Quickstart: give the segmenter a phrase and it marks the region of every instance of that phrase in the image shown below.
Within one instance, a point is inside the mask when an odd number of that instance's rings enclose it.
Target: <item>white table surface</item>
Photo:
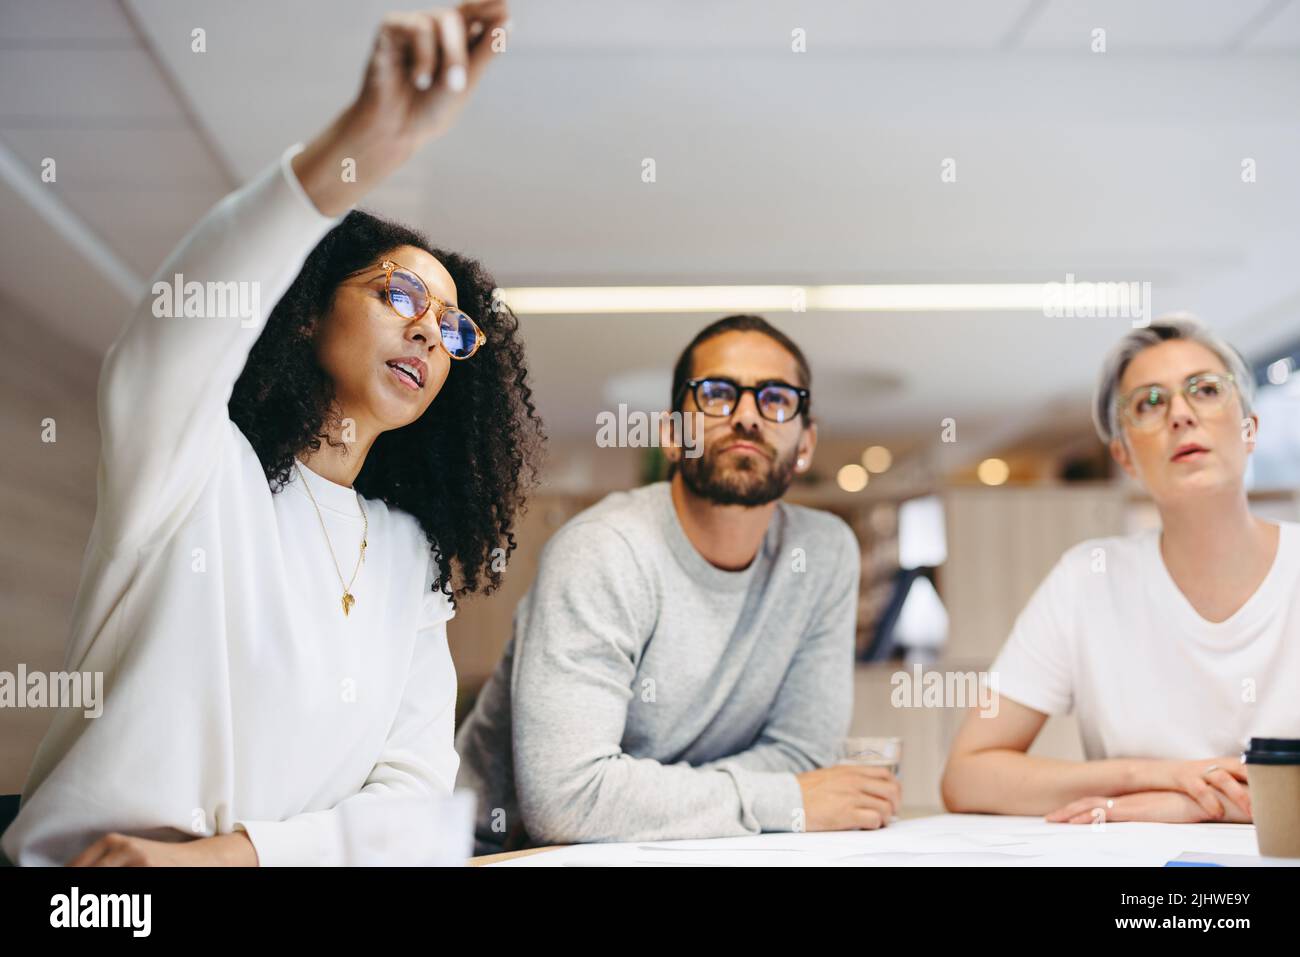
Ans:
[[[1259,862],[1253,825],[1205,824],[1112,823],[1079,825],[1049,823],[1038,817],[945,814],[894,821],[879,831],[772,833],[737,838],[572,845],[490,864],[499,867],[598,866],[1160,866],[1186,853],[1237,856],[1242,864]]]

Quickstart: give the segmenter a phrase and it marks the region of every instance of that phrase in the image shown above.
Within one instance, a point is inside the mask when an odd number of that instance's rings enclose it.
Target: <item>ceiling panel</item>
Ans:
[[[21,304],[25,311],[47,322],[61,336],[75,341],[99,353],[105,350],[125,319],[130,303],[117,288],[88,266],[76,250],[57,233],[21,197],[0,182],[0,219],[5,225],[0,231],[0,286],[7,297]],[[13,316],[3,316],[0,321],[13,321]]]
[[[38,168],[44,157],[54,157],[58,164],[58,189],[83,191],[106,190],[131,192],[183,188],[207,192],[217,198],[232,186],[194,130],[185,127],[172,130],[39,130],[23,129],[2,131],[4,140],[21,159]]]
[[[1300,52],[1300,0],[1288,0],[1279,5],[1275,13],[1261,22],[1244,41],[1243,48],[1248,51],[1269,52]]]
[[[138,189],[130,191],[97,190],[86,192],[71,190],[64,194],[65,202],[132,267],[142,281],[150,276],[189,229],[222,195],[221,191],[181,189]]]
[[[631,50],[651,50],[665,56],[713,51],[747,51],[789,55],[793,29],[803,29],[807,52],[830,50],[896,51],[991,50],[1003,39],[1032,0],[989,0],[976,4],[954,4],[945,0],[823,0],[814,4],[792,0],[756,3],[751,0],[726,0],[704,4],[692,0],[622,5],[614,15],[608,0],[548,0],[544,3],[517,2],[515,18],[526,29],[518,34],[519,50],[571,50],[603,53]]]
[[[1106,31],[1106,54],[1161,51],[1220,51],[1262,12],[1274,0],[1178,0],[1174,3],[1167,0],[1050,0],[1027,27],[1019,46],[1026,50],[1074,51],[1091,55],[1092,31],[1098,27]]]
[[[90,40],[115,41],[135,45],[139,40],[120,4],[112,0],[5,0],[0,6],[0,39],[27,43],[49,40]]]
[[[1295,4],[1277,8],[1271,0],[1069,3],[1064,0],[861,2],[515,0],[512,43],[454,133],[417,157],[366,205],[427,231],[435,242],[481,257],[503,284],[1047,281],[1075,276],[1152,282],[1160,308],[1195,308],[1250,350],[1285,334],[1300,284],[1300,182],[1289,173],[1300,166],[1300,61],[1270,54],[1295,39]],[[128,0],[87,6],[83,18],[65,3],[5,3],[0,21],[0,135],[29,167],[47,154],[61,159],[57,195],[142,276],[151,272],[173,244],[231,184],[222,170],[243,181],[325,125],[355,92],[374,28],[389,1]],[[1095,363],[1118,330],[1101,321],[1062,325],[1034,315],[920,316],[775,316],[802,337],[835,400],[820,407],[831,428],[927,429],[936,415],[959,403],[968,415],[994,421],[1051,401],[1084,402]],[[662,371],[708,316],[524,319],[539,400],[556,435],[589,433],[595,409],[608,407],[607,376]],[[32,301],[95,326],[102,347],[122,319],[89,276]],[[31,243],[7,238],[0,282],[6,291],[29,282],[32,250],[58,249],[30,217],[14,216]],[[1112,56],[1085,57],[1092,27],[1105,26]],[[895,392],[861,393],[858,374],[900,381]],[[968,376],[972,358],[1007,370],[995,381]],[[790,30],[807,29],[808,53],[790,53]],[[959,164],[956,183],[940,181],[940,163],[950,157]],[[657,182],[641,182],[641,161],[656,159]],[[191,29],[206,29],[207,52],[191,50]],[[1257,161],[1258,181],[1242,183],[1240,162]],[[560,347],[581,329],[587,349]]]
[[[0,122],[6,127],[68,128],[74,126],[97,128],[176,127],[186,124],[182,110],[161,80],[154,59],[144,49],[47,49],[9,48],[0,57]]]

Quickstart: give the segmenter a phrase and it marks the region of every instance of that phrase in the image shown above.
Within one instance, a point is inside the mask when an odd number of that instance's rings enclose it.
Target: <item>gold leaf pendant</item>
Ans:
[[[342,598],[342,605],[345,615],[349,615],[351,606],[355,603],[355,597],[349,592],[345,592]]]

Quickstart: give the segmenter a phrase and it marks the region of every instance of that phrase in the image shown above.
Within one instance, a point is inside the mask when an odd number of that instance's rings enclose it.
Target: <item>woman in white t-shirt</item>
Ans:
[[[1093,410],[1097,430],[1124,471],[1143,485],[1159,509],[1162,529],[1131,536],[1087,541],[1068,550],[1030,599],[991,670],[999,692],[997,714],[970,713],[955,739],[941,786],[945,804],[951,811],[1046,815],[1051,821],[1091,823],[1102,815],[1110,821],[1250,821],[1252,805],[1239,757],[1251,736],[1300,737],[1300,525],[1265,521],[1250,514],[1243,477],[1257,432],[1252,375],[1238,352],[1189,316],[1171,316],[1130,333],[1113,349],[1102,370]],[[1075,763],[1026,754],[1049,715],[1076,712],[1087,760]]]
[[[495,0],[450,10],[389,15],[379,29],[359,96],[307,147],[292,146],[251,182],[217,204],[180,242],[105,359],[98,388],[102,446],[96,511],[73,616],[65,670],[104,674],[102,714],[60,708],[35,758],[17,817],[3,837],[5,855],[17,863],[98,865],[423,863],[454,858],[457,828],[440,826],[458,766],[453,740],[456,679],[445,636],[453,597],[499,584],[516,511],[535,473],[540,440],[513,314],[493,301],[493,280],[473,261],[437,249],[416,232],[348,208],[451,124],[505,35],[506,5]]]

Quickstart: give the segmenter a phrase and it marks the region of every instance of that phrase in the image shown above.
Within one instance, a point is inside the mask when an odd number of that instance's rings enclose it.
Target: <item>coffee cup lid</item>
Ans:
[[[1268,738],[1252,737],[1248,748],[1243,755],[1243,762],[1249,764],[1272,765],[1285,765],[1300,764],[1300,738]]]

